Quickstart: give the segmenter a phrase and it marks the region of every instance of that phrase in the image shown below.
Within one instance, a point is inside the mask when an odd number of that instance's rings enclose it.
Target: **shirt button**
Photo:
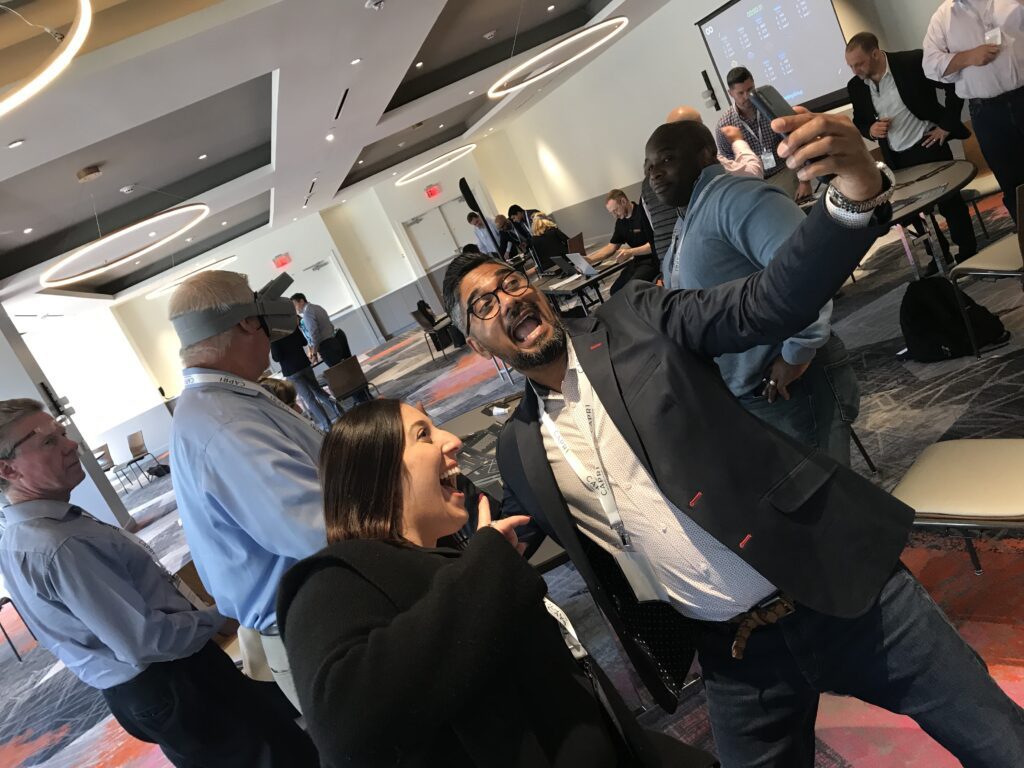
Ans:
[[[632,484],[628,482],[627,482],[622,485],[623,490],[627,491],[631,490],[632,486]]]
[[[663,526],[661,530],[661,531],[663,534],[667,533],[667,526]]]

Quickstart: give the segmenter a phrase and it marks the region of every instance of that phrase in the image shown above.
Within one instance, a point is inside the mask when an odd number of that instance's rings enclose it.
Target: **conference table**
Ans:
[[[941,250],[938,224],[935,219],[935,212],[938,204],[954,196],[959,196],[962,189],[973,180],[978,170],[971,162],[964,160],[951,160],[917,165],[895,171],[896,187],[891,203],[893,207],[893,224],[902,242],[905,254],[916,277],[921,278],[921,273],[905,228],[912,223],[920,223],[923,227],[939,272],[945,277],[947,270]]]
[[[633,256],[619,263],[614,255],[595,265],[597,273],[590,277],[579,274],[568,277],[560,276],[542,277],[534,286],[551,298],[560,306],[563,301],[578,299],[583,311],[588,314],[591,308],[604,302],[600,289],[600,281],[620,272],[633,262]]]

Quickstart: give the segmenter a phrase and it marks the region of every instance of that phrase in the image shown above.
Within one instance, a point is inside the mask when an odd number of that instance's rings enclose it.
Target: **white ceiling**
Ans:
[[[211,205],[211,218],[271,193],[270,228],[338,203],[337,192],[365,148],[409,130],[413,125],[462,106],[484,91],[511,67],[544,49],[544,44],[487,67],[389,112],[388,106],[445,9],[447,0],[386,0],[382,11],[365,9],[363,0],[224,0],[209,7],[82,55],[44,93],[0,119],[0,191],[18,176],[68,157],[88,157],[86,150],[160,118],[170,116],[264,76],[271,76],[271,164],[245,173],[189,199]],[[388,178],[482,133],[514,111],[505,108],[538,96],[533,88],[499,102],[461,136],[438,138],[444,142],[417,157],[395,157],[394,164],[346,189],[346,194]],[[596,0],[589,4],[593,23],[618,14],[630,16],[628,31],[668,0]],[[42,264],[0,282],[0,300],[37,290]],[[543,99],[587,59],[548,79]],[[20,209],[23,216],[46,218],[45,201],[32,199],[43,210]],[[121,300],[145,289],[152,280],[117,294]],[[349,92],[338,120],[334,117],[345,89]],[[27,143],[11,151],[6,144],[20,137]],[[317,178],[307,209],[303,209],[313,178]],[[236,128],[235,135],[251,138],[252,131]],[[163,149],[158,142],[148,150],[158,156]],[[61,209],[52,218],[76,216]],[[475,0],[474,5],[487,6],[491,0]],[[187,201],[168,200],[168,208]],[[535,6],[538,0],[517,0]],[[337,139],[325,142],[328,131]]]

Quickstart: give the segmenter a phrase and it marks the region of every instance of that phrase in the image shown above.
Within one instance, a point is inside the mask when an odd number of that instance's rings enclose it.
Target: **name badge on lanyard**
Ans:
[[[773,170],[776,166],[776,160],[773,152],[764,152],[759,156],[764,170],[767,171]]]
[[[582,483],[597,497],[607,524],[617,535],[620,544],[613,550],[613,556],[634,592],[638,601],[667,601],[668,597],[646,554],[635,547],[631,537],[624,524],[598,448],[593,406],[593,391],[581,368],[577,364],[576,368],[580,386],[580,401],[585,411],[596,459],[588,469],[582,461],[572,450],[549,414],[539,393],[534,389],[540,407],[542,426],[558,447],[564,458]]]

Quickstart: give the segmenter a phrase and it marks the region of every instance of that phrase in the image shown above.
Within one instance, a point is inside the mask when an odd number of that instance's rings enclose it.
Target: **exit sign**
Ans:
[[[432,199],[436,198],[440,196],[442,190],[441,185],[437,184],[433,184],[425,187],[425,194],[428,199]]]
[[[279,269],[282,269],[288,266],[292,261],[290,254],[286,252],[278,255],[273,258],[273,265]]]

